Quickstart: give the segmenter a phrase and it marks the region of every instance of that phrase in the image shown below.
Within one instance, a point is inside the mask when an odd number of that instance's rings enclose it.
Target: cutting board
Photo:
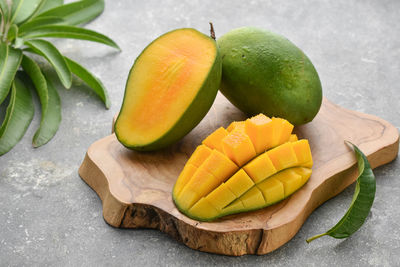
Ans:
[[[338,194],[355,181],[358,173],[354,153],[343,141],[347,140],[357,145],[367,156],[373,168],[380,166],[391,161],[397,156],[399,144],[399,134],[396,128],[384,120],[377,117],[342,108],[324,99],[320,112],[312,122],[295,128],[295,132],[298,136],[309,140],[314,161],[313,173],[308,183],[289,198],[277,204],[257,211],[228,216],[212,222],[200,222],[189,218],[179,212],[172,201],[171,192],[174,183],[188,158],[205,137],[219,127],[228,125],[231,121],[245,119],[244,115],[227,101],[222,95],[218,95],[209,113],[196,128],[178,143],[162,151],[142,153],[129,150],[120,144],[113,133],[95,142],[90,146],[79,170],[80,177],[96,191],[102,201],[104,218],[107,223],[115,227],[128,228],[154,228],[164,232],[191,248],[202,251],[228,255],[265,254],[278,248],[293,238],[312,211],[327,200]]]

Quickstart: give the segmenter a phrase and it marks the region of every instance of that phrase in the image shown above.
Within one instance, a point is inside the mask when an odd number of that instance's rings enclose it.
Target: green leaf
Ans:
[[[2,15],[3,18],[4,16],[4,23],[6,23],[8,21],[10,13],[11,13],[11,3],[10,6],[7,2],[7,0],[0,0],[0,7]]]
[[[81,1],[75,2],[69,4],[63,5],[49,10],[39,15],[40,17],[45,16],[53,16],[60,17],[64,19],[68,25],[77,25],[89,22],[98,16],[103,12],[104,8],[104,0],[85,0]]]
[[[19,33],[22,34],[38,27],[44,26],[45,25],[62,23],[64,22],[61,18],[55,17],[43,17],[39,18],[36,18],[28,22],[22,24],[19,28]]]
[[[8,31],[7,38],[8,41],[11,42],[17,37],[18,33],[18,26],[16,24],[12,24],[9,29]]]
[[[31,18],[33,18],[42,13],[50,9],[52,9],[59,6],[63,5],[64,1],[62,0],[42,0],[40,4],[33,14],[32,14]]]
[[[110,106],[110,102],[106,89],[100,80],[96,77],[90,72],[82,66],[76,62],[66,57],[65,58],[69,67],[72,72],[73,73],[88,85],[101,99],[104,103],[107,110]]]
[[[13,23],[18,24],[24,21],[30,17],[33,14],[40,4],[41,0],[13,0],[12,9],[12,16],[10,21]]]
[[[16,77],[12,85],[11,96],[9,104],[7,110],[5,119],[0,129],[0,156],[3,155],[12,149],[19,141],[24,135],[29,125],[32,120],[34,113],[34,107],[33,105],[30,91],[27,89],[20,79]]]
[[[15,49],[9,46],[4,43],[0,43],[0,104],[2,103],[8,94],[9,91],[16,72],[17,71],[22,59],[22,51],[18,49]]]
[[[75,39],[86,40],[105,44],[120,50],[119,46],[112,40],[106,36],[97,32],[79,27],[63,25],[48,25],[44,26],[38,27],[30,31],[20,35],[26,40],[30,39],[34,39],[40,37],[70,38]]]
[[[59,127],[61,120],[61,103],[59,95],[56,89],[49,79],[46,76],[46,74],[44,74],[47,83],[48,95],[48,103],[46,111],[42,109],[42,116],[40,126],[36,132],[33,138],[33,143],[32,141],[34,147],[38,147],[44,145],[52,139],[56,133]]]
[[[348,143],[354,148],[358,163],[359,175],[356,182],[356,187],[351,204],[348,210],[341,220],[333,227],[325,233],[317,235],[306,240],[308,243],[322,236],[327,235],[339,239],[348,237],[358,230],[362,226],[370,211],[375,197],[376,185],[375,177],[366,156],[354,144]]]
[[[38,54],[44,57],[54,68],[61,82],[66,88],[70,88],[72,83],[72,75],[70,70],[64,58],[54,45],[47,41],[43,40],[33,40],[29,41],[25,41],[24,44],[31,48],[33,52]]]

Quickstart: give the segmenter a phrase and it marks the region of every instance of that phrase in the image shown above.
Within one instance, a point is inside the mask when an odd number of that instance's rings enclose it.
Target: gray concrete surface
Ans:
[[[339,240],[326,237],[307,245],[305,239],[330,228],[342,217],[351,200],[354,187],[348,189],[316,210],[293,239],[281,248],[265,256],[228,257],[193,251],[157,230],[123,230],[110,227],[102,219],[100,199],[78,176],[77,170],[89,145],[96,140],[109,134],[111,119],[119,109],[128,72],[134,59],[151,40],[169,30],[182,27],[193,27],[207,33],[209,20],[214,23],[217,37],[236,27],[250,25],[262,27],[283,34],[305,51],[319,71],[326,97],[341,106],[382,117],[399,128],[400,124],[400,22],[400,1],[395,0],[283,1],[276,0],[224,1],[151,1],[107,0],[105,13],[86,27],[108,34],[122,47],[121,54],[101,45],[70,40],[56,42],[61,51],[80,62],[99,76],[109,90],[113,106],[108,112],[90,90],[76,82],[70,91],[60,88],[63,108],[63,121],[55,138],[46,146],[36,149],[31,148],[31,138],[40,121],[38,115],[22,141],[11,152],[0,158],[0,266],[107,266],[204,265],[333,266],[400,266],[400,160],[376,169],[377,185],[376,199],[369,217],[363,227],[349,239]]]

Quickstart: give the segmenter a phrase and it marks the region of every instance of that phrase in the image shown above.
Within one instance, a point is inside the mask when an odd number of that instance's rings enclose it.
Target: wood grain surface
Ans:
[[[265,254],[278,248],[293,238],[312,211],[327,200],[338,194],[355,181],[358,175],[354,153],[343,141],[347,140],[357,145],[367,156],[373,168],[380,166],[391,161],[397,156],[399,144],[399,132],[394,126],[378,117],[344,109],[324,99],[320,112],[312,122],[294,129],[298,136],[309,140],[314,160],[313,173],[308,183],[291,197],[275,205],[257,211],[228,216],[213,222],[201,222],[188,218],[177,210],[171,198],[171,191],[176,179],[190,155],[206,136],[220,126],[227,126],[231,121],[245,119],[244,115],[219,94],[211,110],[198,126],[180,142],[162,151],[142,153],[129,150],[122,146],[113,134],[97,141],[90,146],[79,170],[80,177],[96,191],[103,203],[103,215],[106,222],[115,227],[130,228],[155,228],[166,233],[191,248],[203,251],[228,255]]]

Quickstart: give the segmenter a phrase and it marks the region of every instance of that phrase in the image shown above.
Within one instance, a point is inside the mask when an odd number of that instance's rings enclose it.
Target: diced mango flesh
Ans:
[[[222,141],[223,150],[225,154],[231,159],[239,166],[241,166],[256,156],[256,152],[252,143],[251,139],[246,134],[238,130],[234,130],[228,134]]]
[[[296,134],[291,134],[289,140],[289,142],[293,142],[298,141],[298,138]]]
[[[252,141],[254,145],[257,154],[261,153],[272,147],[272,143],[271,136],[273,132],[273,127],[272,120],[263,114],[260,114],[256,116],[246,120],[245,123],[245,130],[248,135]]]
[[[217,210],[221,210],[225,207],[230,203],[236,199],[236,197],[225,183],[223,183],[205,197]]]
[[[187,162],[187,164],[191,164],[197,167],[199,167],[208,157],[211,154],[212,150],[208,147],[205,145],[201,145],[196,148],[192,155]]]
[[[260,207],[265,206],[265,200],[260,190],[256,187],[257,186],[253,187],[243,195],[239,198],[242,202],[244,207],[249,210],[252,210],[258,208],[256,207]]]
[[[189,217],[200,220],[212,220],[219,217],[240,212],[262,208],[274,204],[291,195],[306,183],[312,174],[311,168],[313,163],[309,144],[307,140],[299,140],[295,134],[291,134],[293,127],[288,121],[278,118],[271,119],[261,114],[244,121],[231,123],[226,131],[222,126],[208,136],[192,155],[177,180],[173,190],[174,200],[178,208]]]
[[[222,139],[228,135],[228,132],[222,127],[220,127],[203,140],[203,142],[202,143],[212,149],[216,149],[220,151],[221,152],[223,152],[222,147],[222,142],[221,144]]]
[[[188,183],[196,171],[197,170],[196,166],[193,165],[189,163],[187,163],[184,167],[184,168],[180,174],[174,187],[174,195],[178,195],[186,184]]]
[[[201,198],[194,206],[189,209],[189,211],[192,215],[194,217],[201,219],[205,218],[210,219],[217,217],[220,212],[216,209],[214,207],[206,198]]]
[[[215,177],[220,183],[224,181],[233,175],[238,169],[238,168],[235,163],[234,163],[227,157],[223,154],[217,150],[213,150],[210,155],[199,168],[204,170],[214,175]]]
[[[237,197],[239,197],[249,189],[254,186],[254,182],[252,180],[243,169],[240,169],[239,171],[235,173],[232,177],[227,180],[226,185],[236,196]]]
[[[277,179],[273,177],[272,177],[265,180],[259,184],[257,184],[258,189],[259,188],[263,195],[268,205],[273,204],[281,200],[285,197],[284,192],[284,187],[282,183]]]
[[[261,182],[263,180],[277,172],[277,171],[269,157],[267,153],[263,153],[263,154],[254,159],[243,167],[243,168],[255,183]]]
[[[229,132],[231,132],[236,129],[238,131],[246,132],[245,131],[245,121],[235,121],[233,122],[228,126],[226,130]]]
[[[291,167],[296,166],[297,162],[297,158],[291,142],[287,142],[266,152],[271,160],[277,171],[278,171]]]

